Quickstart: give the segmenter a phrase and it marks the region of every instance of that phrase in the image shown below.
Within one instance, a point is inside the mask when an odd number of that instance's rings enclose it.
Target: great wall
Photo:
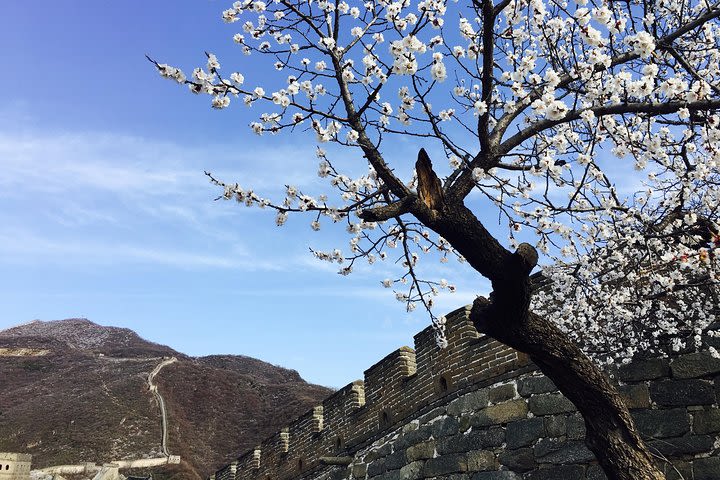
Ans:
[[[449,347],[440,350],[435,344],[431,327],[415,335],[415,348],[402,347],[365,371],[365,379],[347,385],[292,423],[211,476],[209,480],[415,480],[425,478],[456,480],[598,480],[606,478],[591,452],[584,446],[585,423],[574,407],[525,355],[477,333],[464,307],[448,315]],[[720,480],[720,361],[704,353],[689,353],[669,359],[649,359],[625,365],[614,376],[640,430],[669,479]]]

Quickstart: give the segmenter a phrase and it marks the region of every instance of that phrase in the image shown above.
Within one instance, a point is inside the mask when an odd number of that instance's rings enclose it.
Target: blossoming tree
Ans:
[[[432,277],[432,268],[420,269],[422,254],[460,260],[491,281],[492,293],[475,301],[470,315],[478,330],[528,354],[585,416],[588,444],[610,479],[663,479],[634,425],[627,408],[597,362],[622,362],[640,353],[709,348],[717,302],[720,255],[717,221],[720,198],[720,4],[702,0],[630,0],[622,2],[583,0],[479,0],[448,3],[444,0],[370,0],[364,3],[350,0],[242,0],[223,12],[223,20],[243,26],[234,38],[243,54],[272,59],[280,83],[275,89],[251,84],[252,69],[226,73],[213,53],[188,79],[180,69],[153,61],[160,74],[188,86],[193,93],[211,95],[213,108],[226,108],[235,100],[262,108],[249,126],[257,133],[312,132],[318,141],[342,146],[369,170],[357,177],[339,169],[325,150],[318,148],[320,177],[326,178],[336,195],[312,194],[288,185],[285,198],[274,201],[242,186],[209,176],[228,199],[275,210],[279,226],[293,213],[308,213],[316,231],[324,220],[345,221],[351,236],[349,253],[314,251],[319,259],[340,263],[341,273],[348,274],[362,258],[371,263],[400,257],[398,278],[383,281],[409,309],[422,305],[429,313],[443,343],[443,319],[432,314],[433,298],[440,290],[454,287]],[[429,147],[445,174],[440,180],[425,149],[419,149],[414,175],[404,179],[398,171],[410,162],[388,146],[396,135]],[[491,210],[508,230],[501,242],[479,218]],[[541,251],[545,286],[537,293],[530,276]]]

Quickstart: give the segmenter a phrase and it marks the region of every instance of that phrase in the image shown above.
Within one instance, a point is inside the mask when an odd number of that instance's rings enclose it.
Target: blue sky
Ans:
[[[0,45],[5,71],[0,78],[0,306],[0,329],[35,319],[84,317],[101,324],[132,328],[146,338],[192,355],[227,353],[248,355],[298,370],[308,381],[338,387],[362,376],[362,371],[397,347],[412,344],[412,335],[429,324],[422,311],[410,315],[379,282],[390,274],[388,268],[362,269],[347,278],[337,275],[334,268],[313,260],[307,248],[347,247],[342,225],[315,233],[308,227],[312,218],[291,218],[284,229],[275,226],[273,213],[212,200],[220,193],[204,178],[204,169],[277,198],[284,183],[312,187],[316,181],[315,145],[312,136],[254,136],[247,127],[254,114],[237,103],[223,112],[210,109],[208,97],[196,97],[158,76],[143,55],[189,69],[204,62],[204,51],[211,51],[229,63],[245,61],[231,40],[238,26],[221,23],[220,14],[232,1],[61,1],[38,5],[18,0],[6,0],[0,20]],[[485,283],[465,267],[453,264],[438,269],[439,276],[458,281],[459,292],[439,299],[439,314],[470,302]],[[264,74],[245,68],[260,80]],[[406,145],[409,153],[418,151],[415,145]]]

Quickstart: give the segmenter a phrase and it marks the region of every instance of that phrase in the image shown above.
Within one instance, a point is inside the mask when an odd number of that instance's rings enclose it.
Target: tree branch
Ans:
[[[691,111],[702,111],[720,109],[720,99],[689,102],[645,103],[646,102],[629,103],[607,106],[594,107],[570,111],[563,119],[553,120],[541,120],[522,130],[505,141],[499,147],[499,154],[503,155],[510,152],[514,148],[543,131],[558,125],[571,122],[580,118],[583,112],[592,111],[597,117],[611,115],[617,115],[631,113],[644,113],[653,116],[674,113],[683,107]]]

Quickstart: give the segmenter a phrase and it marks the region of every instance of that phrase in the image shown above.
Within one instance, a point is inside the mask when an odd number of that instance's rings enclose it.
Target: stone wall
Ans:
[[[31,454],[11,453],[0,452],[0,480],[29,480],[31,467]]]
[[[415,335],[415,350],[403,346],[366,371],[364,380],[351,383],[232,463],[216,472],[214,480],[279,480],[302,478],[317,480],[413,480],[423,478],[446,478],[450,480],[592,480],[605,478],[592,453],[584,446],[585,423],[574,407],[524,355],[477,333],[469,319],[465,308],[448,315],[449,347],[441,350],[435,346],[431,327]],[[703,354],[686,354],[673,359],[656,359],[633,363],[620,369],[615,376],[641,431],[670,479],[720,480],[720,412],[720,361]]]

